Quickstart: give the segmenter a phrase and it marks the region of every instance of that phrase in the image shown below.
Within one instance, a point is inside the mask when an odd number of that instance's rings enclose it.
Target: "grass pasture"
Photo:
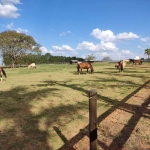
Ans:
[[[115,109],[123,102],[129,105],[128,100],[143,88],[145,83],[150,84],[150,64],[146,63],[142,65],[132,66],[131,64],[126,66],[124,73],[119,73],[117,69],[115,68],[113,63],[93,63],[94,70],[94,74],[86,74],[86,70],[83,70],[83,74],[79,75],[77,73],[76,65],[65,64],[49,65],[41,65],[37,66],[37,69],[19,68],[5,68],[8,78],[0,82],[0,150],[53,150],[62,149],[65,144],[65,150],[68,144],[77,145],[79,150],[79,144],[86,133],[89,120],[88,103],[89,105],[88,96],[88,91],[92,89],[96,89],[98,94],[97,109],[98,122],[100,131],[98,131],[98,149],[110,149],[109,146],[113,147],[119,136],[127,141],[121,144],[126,145],[127,149],[134,149],[136,145],[127,142],[133,130],[128,131],[128,138],[121,136],[122,132],[120,132],[129,122],[130,119],[134,113],[126,107],[126,116],[123,121],[125,125],[114,129],[112,124],[108,127],[104,122],[113,114],[111,109]],[[142,118],[142,116],[136,120],[137,122],[134,127],[140,122],[145,123],[145,130],[149,130],[146,128],[150,126],[150,107],[148,110],[149,103],[146,103],[147,117]],[[150,134],[143,135],[141,130],[141,132],[137,132],[138,140],[142,137],[142,142],[146,141],[146,144],[150,146]],[[131,106],[140,106],[142,102],[137,101]],[[148,88],[144,94],[148,97],[150,94]],[[124,108],[118,110],[117,116],[121,110],[125,110]],[[110,127],[117,133],[113,134]],[[131,124],[134,124],[133,120]],[[136,138],[132,139],[136,141]]]

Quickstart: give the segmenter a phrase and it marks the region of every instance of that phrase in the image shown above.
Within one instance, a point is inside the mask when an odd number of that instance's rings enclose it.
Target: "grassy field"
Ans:
[[[98,94],[97,109],[97,113],[98,117],[103,115],[107,110],[116,105],[126,97],[141,86],[150,79],[150,64],[136,65],[138,66],[127,65],[123,73],[119,73],[117,69],[115,68],[113,63],[93,63],[94,70],[94,74],[86,74],[86,70],[83,70],[83,74],[79,75],[77,73],[76,65],[65,64],[49,65],[38,65],[37,69],[19,68],[6,68],[5,71],[8,77],[8,78],[0,82],[0,150],[56,150],[60,148],[72,138],[84,129],[88,125],[89,119],[89,114],[88,110],[89,106],[88,95],[89,90],[96,89]]]

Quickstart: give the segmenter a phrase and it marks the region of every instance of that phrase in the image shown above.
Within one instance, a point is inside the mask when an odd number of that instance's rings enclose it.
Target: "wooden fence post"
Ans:
[[[89,125],[90,141],[90,150],[97,150],[97,91],[93,89],[89,91]]]

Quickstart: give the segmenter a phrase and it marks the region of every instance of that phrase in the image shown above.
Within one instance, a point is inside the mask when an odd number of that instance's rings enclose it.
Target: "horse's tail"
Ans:
[[[2,72],[5,77],[6,78],[7,78],[6,73],[3,68],[1,68]]]
[[[142,61],[140,59],[140,64],[142,64]]]

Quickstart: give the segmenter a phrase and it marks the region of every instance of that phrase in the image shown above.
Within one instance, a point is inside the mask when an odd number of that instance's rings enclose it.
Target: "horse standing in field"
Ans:
[[[129,59],[130,64],[132,61],[133,64],[132,65],[136,64],[135,65],[137,64],[135,63],[139,63],[140,66],[142,63],[143,62],[139,59]]]
[[[35,63],[32,63],[28,65],[28,68],[36,68],[36,67]]]
[[[77,64],[77,68],[78,74],[82,73],[82,69],[87,69],[87,73],[88,73],[88,69],[91,69],[91,73],[95,72],[94,71],[93,66],[92,67],[91,63],[87,62],[81,62]]]
[[[2,73],[5,77],[6,78],[7,78],[6,73],[3,68],[0,67],[0,81],[4,80],[2,78]]]
[[[129,60],[122,60],[118,62],[117,62],[115,66],[116,67],[119,69],[119,72],[124,72],[124,68],[125,68],[127,62],[129,62]]]

